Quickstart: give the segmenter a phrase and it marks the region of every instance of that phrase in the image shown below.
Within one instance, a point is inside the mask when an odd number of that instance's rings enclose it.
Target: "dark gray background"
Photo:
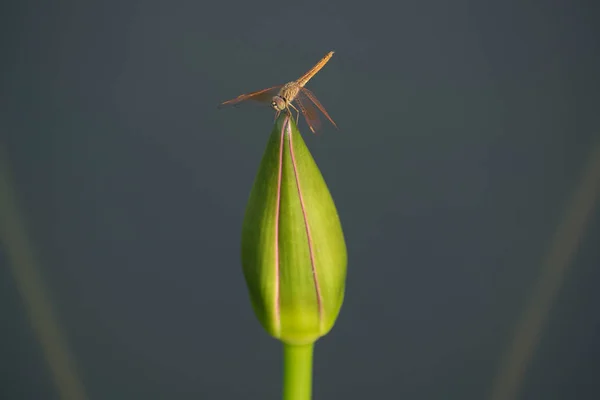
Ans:
[[[261,329],[251,310],[239,262],[240,228],[247,197],[272,125],[273,111],[259,105],[217,110],[218,103],[243,93],[296,79],[331,49],[337,51],[330,62],[309,84],[341,128],[338,133],[323,118],[323,135],[311,136],[303,120],[299,125],[336,201],[347,240],[349,264],[346,300],[335,328],[316,345],[314,393],[316,399],[482,399],[487,396],[556,229],[600,132],[598,105],[600,59],[595,2],[449,1],[348,2],[344,1],[101,1],[15,1],[2,3],[0,144],[8,150],[19,196],[48,289],[90,399],[279,399],[281,346]],[[600,296],[597,288],[600,277],[600,213],[594,213],[557,299],[522,387],[520,399],[596,399],[600,397]],[[5,258],[0,251],[0,308],[2,336],[0,347],[0,399],[59,399]]]

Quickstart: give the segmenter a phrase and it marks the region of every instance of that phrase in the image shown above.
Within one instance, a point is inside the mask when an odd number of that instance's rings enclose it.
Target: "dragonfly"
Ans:
[[[251,100],[266,103],[270,102],[271,107],[276,111],[275,120],[284,111],[292,115],[290,107],[296,111],[296,121],[297,123],[301,111],[309,127],[313,133],[320,129],[321,124],[315,106],[321,111],[334,126],[337,130],[338,127],[314,94],[314,93],[305,87],[309,80],[324,67],[334,54],[334,51],[329,51],[323,58],[301,77],[294,81],[250,93],[244,94],[220,104],[219,108],[230,105],[234,105],[247,100]],[[297,109],[293,102],[299,107]]]

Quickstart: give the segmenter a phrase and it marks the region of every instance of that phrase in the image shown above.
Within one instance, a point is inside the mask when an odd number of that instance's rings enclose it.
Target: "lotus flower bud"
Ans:
[[[347,256],[344,238],[336,208],[322,176],[302,138],[293,119],[283,112],[276,122],[265,152],[249,198],[242,230],[242,265],[253,308],[260,322],[269,334],[288,344],[303,344],[312,343],[330,331],[336,320],[343,302],[346,276]]]

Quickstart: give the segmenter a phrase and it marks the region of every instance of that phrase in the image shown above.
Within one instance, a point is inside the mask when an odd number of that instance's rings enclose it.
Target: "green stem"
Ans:
[[[284,365],[283,388],[283,400],[310,400],[312,391],[312,375],[313,353],[314,343],[303,345],[293,345],[284,343]]]

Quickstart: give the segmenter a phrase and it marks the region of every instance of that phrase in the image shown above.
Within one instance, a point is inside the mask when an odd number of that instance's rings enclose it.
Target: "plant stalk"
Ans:
[[[295,345],[283,343],[284,349],[283,355],[284,359],[283,384],[283,400],[310,400],[312,396],[312,377],[313,355],[314,343],[299,345]]]

